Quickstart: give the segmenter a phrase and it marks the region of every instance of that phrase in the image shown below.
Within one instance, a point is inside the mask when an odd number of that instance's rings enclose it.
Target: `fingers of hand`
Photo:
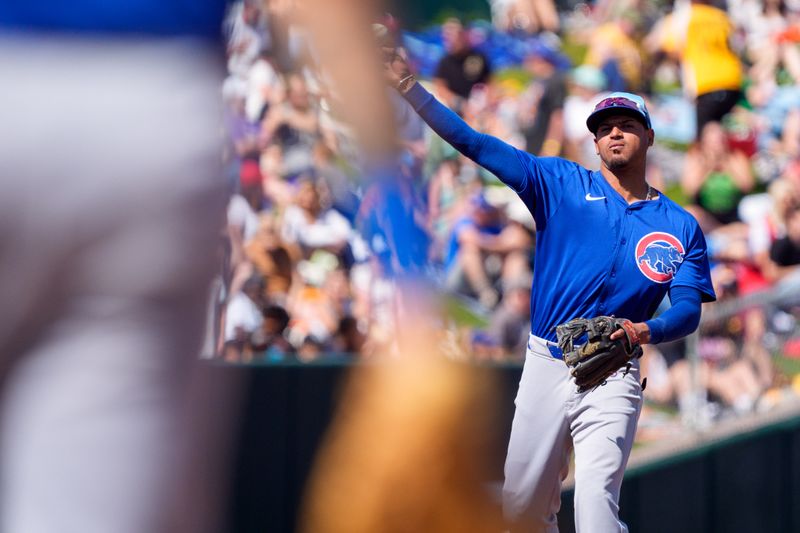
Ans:
[[[400,78],[389,64],[385,64],[383,69],[384,75],[386,82],[395,87],[399,83]]]
[[[396,49],[391,47],[381,47],[381,51],[382,57],[384,63],[391,65],[397,56]]]
[[[408,75],[408,67],[405,50],[401,48],[391,48],[383,47],[382,51],[384,63],[390,66],[394,72],[400,75]]]

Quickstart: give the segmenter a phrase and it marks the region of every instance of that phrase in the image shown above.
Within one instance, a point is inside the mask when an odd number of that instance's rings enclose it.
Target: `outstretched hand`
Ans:
[[[404,55],[404,50],[399,48],[382,47],[381,51],[383,55],[384,63],[384,71],[386,79],[391,86],[397,88],[401,80],[408,77],[411,74],[410,69]]]

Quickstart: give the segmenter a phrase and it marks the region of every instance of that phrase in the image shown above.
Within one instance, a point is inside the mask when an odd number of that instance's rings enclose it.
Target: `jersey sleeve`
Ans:
[[[437,100],[417,82],[405,95],[407,99],[428,125],[443,139],[463,154],[491,172],[518,194],[533,215],[538,228],[542,229],[550,215],[554,212],[561,198],[564,176],[575,173],[580,167],[576,164],[559,158],[539,158],[516,148],[495,137],[476,131],[457,115]]]
[[[697,223],[692,220],[687,249],[682,263],[671,283],[671,288],[680,287],[689,287],[701,291],[702,302],[711,302],[717,299],[712,285],[709,266],[706,241]]]
[[[563,198],[565,189],[577,183],[580,174],[587,171],[576,163],[557,157],[531,157],[532,162],[528,167],[529,176],[522,189],[516,191],[533,215],[537,230],[541,230],[545,228],[549,219],[558,208]]]
[[[502,181],[517,192],[523,188],[527,179],[526,159],[531,159],[530,155],[496,138],[479,132],[470,127],[465,121],[436,99],[417,82],[405,95],[406,98],[427,124],[443,139],[463,154],[494,174]]]
[[[702,293],[696,289],[687,287],[672,287],[669,292],[671,307],[657,318],[646,321],[650,329],[650,343],[655,344],[672,341],[686,336],[693,332],[698,326],[701,314]]]

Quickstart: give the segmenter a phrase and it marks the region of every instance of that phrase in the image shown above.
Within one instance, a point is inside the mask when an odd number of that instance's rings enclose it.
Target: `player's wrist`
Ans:
[[[651,340],[651,331],[650,326],[645,322],[634,324],[639,337],[639,344],[649,344]]]
[[[409,73],[401,78],[397,83],[396,88],[400,94],[405,94],[413,87],[416,82],[415,76]]]

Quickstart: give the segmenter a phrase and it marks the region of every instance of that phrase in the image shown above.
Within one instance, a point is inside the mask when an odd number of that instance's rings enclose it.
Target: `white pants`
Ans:
[[[208,284],[216,267],[215,252],[224,209],[224,193],[218,171],[220,78],[215,51],[180,39],[141,40],[15,35],[0,36],[0,69],[4,80],[0,88],[0,180],[0,495],[0,533],[133,533],[205,530],[173,521],[182,472],[180,459],[192,453],[186,429],[191,382],[201,340]],[[183,513],[187,523],[208,515],[210,502],[203,497]]]
[[[564,362],[551,356],[544,340],[531,336],[519,388],[505,468],[505,482],[503,492],[504,510],[515,531],[557,532],[557,513],[560,507],[561,483],[568,473],[570,452],[575,451],[575,523],[578,532],[625,532],[628,528],[618,518],[618,502],[623,474],[633,443],[642,401],[638,360],[628,373],[618,372],[602,386],[579,394]]]

